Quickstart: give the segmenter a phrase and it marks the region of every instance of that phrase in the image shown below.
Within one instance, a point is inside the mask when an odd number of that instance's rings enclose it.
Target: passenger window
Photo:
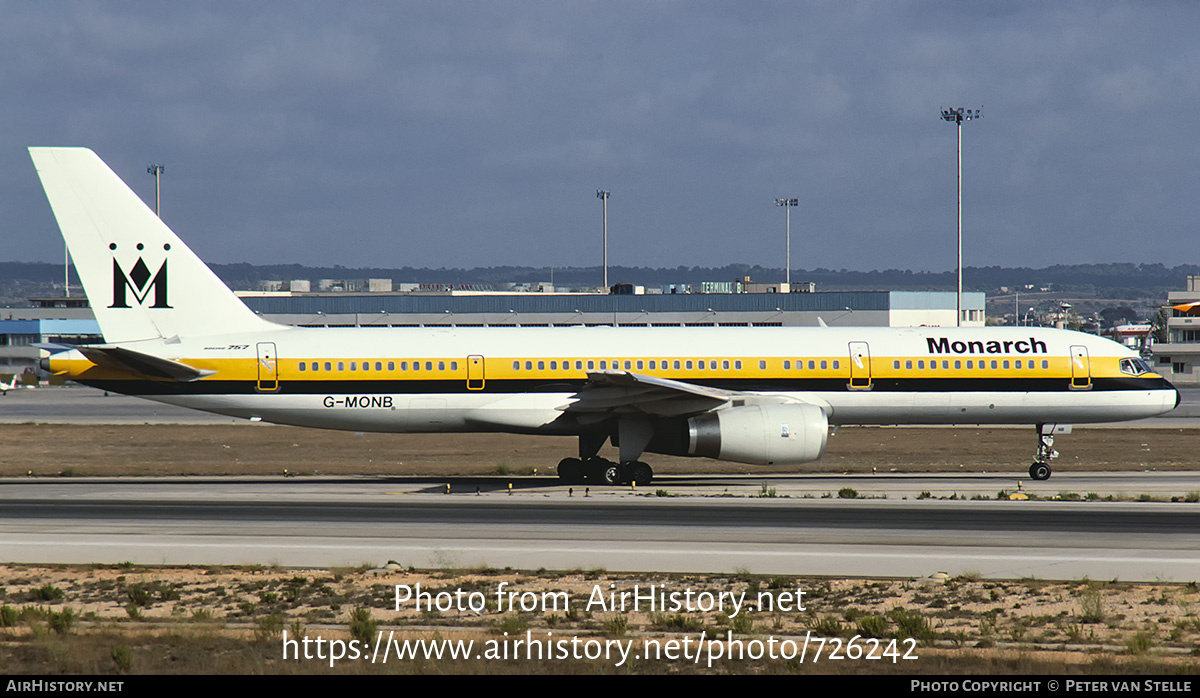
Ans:
[[[894,360],[893,365],[894,369],[898,369],[900,368],[900,364],[899,360]]]
[[[715,360],[710,360],[709,364],[709,368],[713,370],[717,370],[717,361]]]
[[[428,371],[432,371],[433,369],[432,362],[427,361],[426,363],[425,361],[425,370]]]
[[[638,370],[642,370],[644,365],[642,360],[638,360],[636,363],[636,367]]]
[[[971,370],[974,366],[973,365],[973,361],[971,360],[967,360],[966,364],[966,368]]]
[[[445,369],[445,362],[443,361],[439,361],[438,364],[438,370],[440,371],[444,371]]]
[[[343,371],[345,370],[345,366],[344,362],[338,362],[337,365],[337,370],[339,371]]]
[[[583,363],[584,362],[576,360],[575,365],[576,370],[582,370]],[[591,367],[591,362],[588,362],[589,368]]]
[[[550,369],[553,370],[557,370],[557,361],[552,360],[550,363]]]
[[[705,361],[701,360],[697,361],[697,366],[698,370],[704,370],[705,368]]]
[[[414,371],[420,371],[421,369],[421,365],[419,361],[414,361],[412,365]]]
[[[993,369],[997,369],[998,367],[998,362],[995,360],[991,360],[991,368]]]
[[[681,367],[681,363],[678,359],[673,362],[673,366],[675,370],[679,370]]]
[[[693,367],[693,362],[690,360],[686,360],[685,365],[686,369],[691,370]]]
[[[813,360],[809,360],[808,363],[808,369],[810,370],[814,370],[815,368],[815,361]]]
[[[311,362],[311,370],[315,372],[319,370],[319,363],[314,361],[315,362]]]
[[[1048,367],[1048,361],[1046,360],[1042,360],[1042,367],[1043,369],[1047,369]]]
[[[375,370],[378,371],[382,371],[382,362],[375,362]]]
[[[520,370],[520,362],[518,361],[513,361],[513,370]]]
[[[649,369],[651,370],[655,370],[656,368],[656,360],[650,360],[649,363]]]
[[[823,370],[827,369],[827,361],[825,360],[821,360],[820,363],[820,368]]]
[[[525,364],[525,369],[528,370],[532,370],[532,362],[530,361],[526,361]]]
[[[942,363],[942,368],[944,369],[948,369],[949,367],[949,363],[947,360],[943,360]]]
[[[728,360],[723,360],[722,363],[722,368],[726,370],[729,369],[730,365]]]
[[[605,360],[601,360],[600,363],[600,369],[604,371],[607,367],[607,363]]]
[[[954,364],[954,368],[956,369],[960,369],[962,368],[961,361],[959,360],[955,360]]]
[[[357,362],[350,362],[350,370],[352,371],[356,371]]]
[[[624,363],[624,367],[626,370],[630,370],[632,368],[632,364],[630,360],[625,360]]]
[[[1010,366],[1009,367],[1009,362],[1008,360],[1004,360],[1003,363],[1003,367],[1004,369],[1008,369]]]
[[[300,362],[299,366],[299,370],[302,372],[306,371],[306,365],[304,362]]]
[[[587,368],[588,370],[592,370],[595,368],[595,364],[594,360],[591,360],[587,361]]]
[[[390,360],[387,364],[388,370],[389,372],[395,370],[395,363],[391,361]]]
[[[924,362],[923,360],[919,360],[918,363],[918,369],[924,369]]]
[[[906,360],[905,363],[905,368],[907,369],[911,369],[912,367],[912,361],[910,360]]]
[[[331,362],[325,362],[324,367],[327,372],[332,370],[332,366]]]
[[[839,369],[840,365],[839,361],[835,359],[832,363],[832,368],[836,370],[837,369]]]
[[[767,364],[765,360],[760,360],[759,363],[759,368],[760,370],[764,370],[767,368]]]
[[[742,363],[740,360],[736,360],[735,363],[735,368],[739,371],[742,367]]]

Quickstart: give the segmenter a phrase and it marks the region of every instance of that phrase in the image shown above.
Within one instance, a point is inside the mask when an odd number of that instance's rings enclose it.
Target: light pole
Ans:
[[[597,190],[596,197],[602,200],[603,216],[603,239],[602,243],[603,249],[603,283],[606,290],[609,288],[608,281],[607,233],[607,201],[611,194],[611,191]]]
[[[982,118],[981,108],[973,110],[960,108],[941,109],[941,118],[945,121],[956,124],[957,132],[957,191],[958,207],[957,280],[956,311],[956,326],[961,326],[962,318],[962,135],[961,126],[964,121]]]
[[[161,175],[164,170],[164,166],[159,164],[150,164],[147,169],[147,172],[155,177],[156,183],[156,215],[161,218],[160,203],[161,203],[160,192],[160,183]]]
[[[785,250],[785,264],[786,268],[785,275],[785,282],[790,293],[790,208],[798,205],[798,198],[775,198],[775,205],[785,207],[785,233],[786,237]]]

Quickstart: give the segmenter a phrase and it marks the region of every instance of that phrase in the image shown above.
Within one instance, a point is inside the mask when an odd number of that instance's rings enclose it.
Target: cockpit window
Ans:
[[[1120,359],[1119,366],[1122,373],[1135,376],[1153,371],[1144,360],[1131,358]]]

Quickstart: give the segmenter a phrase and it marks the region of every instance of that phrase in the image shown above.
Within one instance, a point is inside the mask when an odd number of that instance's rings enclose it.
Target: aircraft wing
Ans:
[[[122,347],[107,345],[83,345],[75,348],[89,360],[98,365],[136,373],[152,378],[158,378],[184,382],[191,382],[214,374],[215,371],[195,368],[181,362],[154,356]]]
[[[658,416],[679,416],[704,412],[717,408],[739,397],[741,393],[706,387],[685,382],[622,371],[588,372],[588,382],[573,396],[574,400],[560,409],[567,412],[600,413],[643,413]]]

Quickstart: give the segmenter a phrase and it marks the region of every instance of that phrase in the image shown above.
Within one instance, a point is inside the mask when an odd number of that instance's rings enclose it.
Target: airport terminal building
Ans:
[[[1167,341],[1154,344],[1155,370],[1175,384],[1182,386],[1200,386],[1200,276],[1188,276],[1185,291],[1168,292],[1169,315],[1166,328]]]
[[[823,322],[830,326],[954,326],[955,294],[951,292],[835,291],[816,293],[605,294],[487,293],[457,292],[438,294],[400,293],[340,293],[238,292],[249,308],[274,321],[301,326],[442,327],[522,326],[527,327],[570,326],[818,326]],[[984,292],[964,293],[964,326],[984,326]]]

